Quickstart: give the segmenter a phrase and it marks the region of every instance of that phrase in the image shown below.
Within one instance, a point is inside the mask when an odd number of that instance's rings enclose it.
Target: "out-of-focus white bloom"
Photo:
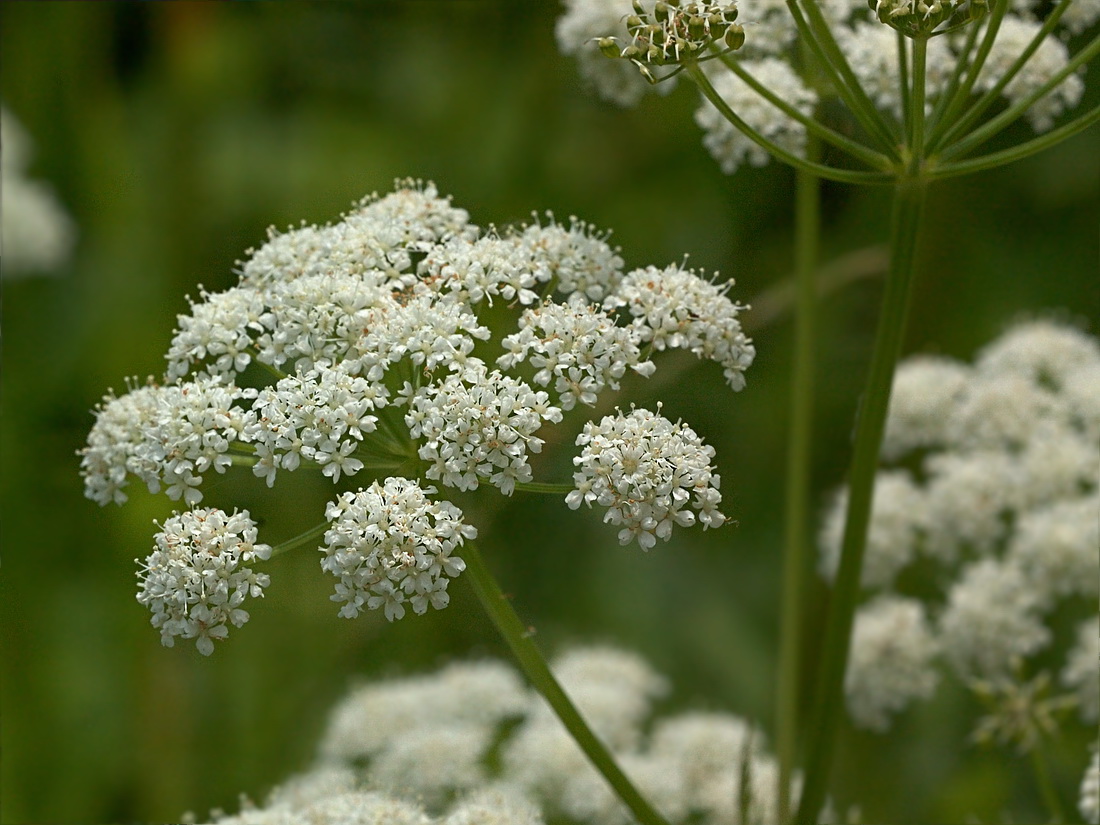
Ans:
[[[533,476],[526,454],[540,452],[544,441],[534,436],[544,421],[560,422],[561,410],[549,404],[548,393],[533,390],[522,381],[482,368],[462,375],[452,374],[441,382],[422,387],[409,398],[409,410],[404,417],[412,436],[424,440],[418,454],[427,463],[426,476],[461,490],[477,489],[480,480],[487,480],[507,496],[512,493],[517,482],[529,482]]]
[[[29,139],[22,127],[6,108],[0,108],[0,210],[2,229],[0,233],[0,250],[3,278],[10,278],[55,272],[69,257],[75,238],[75,226],[50,187],[25,175],[32,152]]]
[[[927,523],[927,511],[922,490],[915,485],[909,472],[902,470],[880,471],[876,479],[873,502],[862,573],[863,586],[879,588],[889,587],[899,571],[909,564],[915,556],[920,531]],[[835,576],[839,562],[847,509],[847,490],[841,490],[834,498],[824,520],[819,540],[821,571],[831,581]]]
[[[597,424],[589,421],[575,443],[584,449],[573,461],[580,470],[574,474],[574,489],[565,499],[571,509],[593,502],[608,509],[604,521],[622,527],[618,535],[621,545],[636,540],[644,551],[652,548],[658,539],[668,540],[674,525],[689,526],[697,520],[706,528],[721,526],[726,517],[716,509],[721,500],[720,480],[710,463],[714,456],[713,448],[705,444],[691,428],[644,409],[635,409],[628,415],[607,416]],[[686,508],[691,504],[698,513]]]
[[[1018,567],[991,559],[985,559],[968,566],[948,594],[947,602],[939,621],[940,639],[947,657],[963,677],[990,678],[1006,674],[1011,670],[1014,659],[1026,657],[1045,647],[1050,642],[1051,633],[1041,620],[1039,613],[1039,597]]]
[[[501,344],[507,352],[497,360],[498,365],[506,369],[526,360],[538,370],[533,379],[537,385],[545,387],[552,383],[562,409],[568,411],[579,403],[594,407],[599,393],[608,387],[616,391],[627,368],[648,377],[654,370],[653,362],[641,360],[637,327],[621,328],[603,311],[577,299],[564,304],[551,303],[527,310],[520,318],[518,332],[503,339]]]
[[[1095,495],[1060,501],[1048,506],[1031,510],[1020,517],[1008,546],[1007,558],[1021,569],[1045,606],[1051,606],[1062,597],[1078,594],[1095,600],[1100,594],[1100,496]]]
[[[247,565],[257,559],[265,560],[270,557],[271,547],[256,543],[257,530],[247,511],[227,514],[219,510],[202,508],[175,514],[166,520],[154,538],[155,550],[140,566],[137,600],[153,612],[152,625],[160,630],[162,644],[171,648],[176,637],[195,639],[198,650],[205,656],[213,652],[215,640],[224,640],[228,634],[228,623],[240,628],[250,616],[241,606],[247,597],[261,597],[269,581],[268,575],[256,573]]]
[[[630,0],[565,0],[566,11],[557,21],[555,31],[559,48],[563,54],[576,56],[582,76],[591,84],[600,97],[624,107],[635,106],[645,93],[653,88],[666,93],[675,81],[668,81],[656,86],[650,85],[630,61],[623,59],[610,59],[601,53],[595,42],[598,38],[613,36],[625,36],[624,18],[633,12]]]
[[[1095,725],[1100,717],[1100,617],[1095,616],[1079,624],[1076,645],[1071,650],[1061,676],[1062,683],[1075,690],[1079,701],[1078,709],[1083,722]]]
[[[788,152],[800,156],[804,155],[806,136],[805,127],[778,109],[732,73],[724,72],[711,78],[715,90],[737,115],[760,134]],[[770,160],[770,154],[751,140],[722,116],[710,101],[704,99],[695,114],[695,121],[705,131],[703,143],[727,174],[731,174],[742,165],[763,166]],[[742,67],[777,96],[806,116],[811,116],[818,101],[816,94],[807,87],[786,61],[770,57],[741,61]]]
[[[674,265],[661,270],[653,266],[628,273],[616,290],[604,303],[610,307],[625,307],[635,319],[641,341],[649,343],[657,351],[680,348],[688,350],[698,357],[715,361],[721,365],[728,384],[735,392],[745,387],[744,372],[755,358],[755,348],[742,329],[737,315],[747,308],[731,301],[726,295],[733,281],[720,286],[698,276],[695,272]]]
[[[1100,0],[1072,0],[1059,22],[1073,35],[1078,35],[1097,22],[1100,17]]]
[[[331,525],[325,536],[323,569],[340,579],[331,600],[344,603],[339,615],[354,619],[364,607],[370,609],[385,608],[385,616],[391,621],[402,618],[408,603],[417,614],[424,614],[429,605],[440,610],[449,603],[448,580],[465,570],[465,561],[451,553],[467,539],[476,537],[476,528],[463,522],[461,511],[448,501],[433,502],[426,497],[436,492],[434,488],[423,489],[415,481],[391,476],[382,484],[375,482],[369,489],[346,493],[327,507],[326,516]]]
[[[1015,324],[992,343],[980,350],[976,359],[976,369],[989,375],[1011,374],[1024,377],[1038,385],[1061,389],[1074,371],[1083,366],[1100,364],[1100,344],[1094,337],[1071,325],[1044,318],[1040,318]]]
[[[1013,15],[1005,15],[989,55],[975,86],[977,91],[986,91],[994,86],[1031,42],[1041,27],[1039,22],[1025,20]],[[1066,45],[1056,38],[1047,37],[1019,71],[1005,87],[1002,93],[1010,105],[1026,99],[1063,69],[1069,61],[1069,53]],[[1079,103],[1084,92],[1084,84],[1079,74],[1071,74],[1026,110],[1025,116],[1036,132],[1044,132],[1052,128],[1056,118]]]
[[[432,727],[419,726],[405,731],[372,761],[372,779],[378,786],[407,798],[417,798],[430,805],[440,805],[454,790],[467,791],[486,783],[488,776],[482,760],[492,743],[494,731],[482,724],[441,721]]]
[[[962,550],[969,548],[982,552],[988,551],[1005,536],[1007,525],[1006,517],[1015,499],[1015,491],[1020,487],[1019,468],[1005,453],[990,450],[970,453],[945,452],[931,455],[926,462],[928,474],[925,501],[928,538],[924,546],[928,555],[950,562],[958,558]]]
[[[967,384],[966,391],[957,399],[948,426],[948,437],[951,444],[968,449],[982,449],[1021,448],[1029,441],[1042,422],[1056,413],[1056,400],[1052,393],[1019,374],[976,372]]]
[[[853,629],[852,650],[845,681],[848,711],[855,724],[881,732],[888,728],[891,715],[903,710],[913,700],[927,698],[934,692],[939,677],[932,661],[940,650],[920,602],[914,599],[894,596],[880,596],[857,612]]]
[[[1086,822],[1095,825],[1100,822],[1100,746],[1094,746],[1090,762],[1082,778],[1079,794],[1078,809]]]
[[[883,458],[893,459],[913,449],[940,447],[946,440],[946,429],[951,412],[971,377],[971,371],[968,366],[949,358],[917,355],[899,364],[895,374],[882,449]]]

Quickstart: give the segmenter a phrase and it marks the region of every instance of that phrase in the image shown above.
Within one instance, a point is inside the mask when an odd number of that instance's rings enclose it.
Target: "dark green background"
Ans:
[[[434,180],[482,225],[524,220],[533,209],[576,215],[613,230],[628,265],[669,264],[690,252],[692,265],[737,278],[733,296],[744,301],[785,279],[791,265],[791,172],[775,165],[724,177],[701,146],[688,88],[625,112],[595,101],[552,39],[556,4],[439,2],[336,4],[98,4],[4,3],[0,9],[0,95],[38,144],[32,175],[51,181],[81,230],[73,261],[56,277],[3,283],[3,621],[2,816],[4,823],[162,821],[220,806],[233,810],[242,791],[256,796],[308,762],[328,708],[355,675],[405,672],[469,653],[505,654],[461,579],[449,609],[389,625],[379,616],[339,619],[314,553],[302,551],[269,564],[273,584],[248,623],[207,659],[187,643],[164,650],[136,601],[133,558],[147,554],[154,525],[173,510],[169,500],[136,491],[127,507],[101,509],[82,497],[77,458],[100,396],[127,376],[158,373],[184,295],[231,286],[235,261],[263,239],[266,225],[330,220],[355,199],[407,175]],[[738,524],[715,532],[685,531],[648,554],[620,546],[595,512],[572,514],[560,501],[519,495],[478,516],[488,560],[549,651],[573,641],[610,641],[642,652],[674,680],[671,707],[726,708],[771,725],[790,322],[787,317],[757,334],[759,357],[740,396],[725,391],[717,367],[673,359],[682,379],[664,393],[666,415],[685,418],[717,450],[726,508]],[[1096,130],[1017,166],[938,186],[930,200],[907,350],[969,355],[1017,316],[1060,309],[1089,325],[1096,323],[1100,157]],[[1013,809],[1024,822],[1038,810],[1027,773],[1011,755],[975,751],[963,744],[972,704],[949,691],[941,701],[905,718],[889,739],[845,730],[836,788],[841,803],[861,802],[866,821],[948,822]],[[819,500],[844,477],[852,418],[873,329],[880,284],[867,279],[826,300],[821,309],[815,477]],[[216,480],[209,502],[249,508],[264,520],[262,538],[274,543],[317,521],[332,488],[285,476],[273,494],[243,472]],[[887,193],[827,186],[824,242],[829,257],[882,243]],[[1055,754],[1054,774],[1069,803],[1084,763],[1082,741]],[[823,590],[814,584],[807,651],[814,655]],[[546,465],[565,475],[569,445]]]

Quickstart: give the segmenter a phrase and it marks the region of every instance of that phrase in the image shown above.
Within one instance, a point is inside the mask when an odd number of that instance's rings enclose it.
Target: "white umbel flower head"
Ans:
[[[578,403],[594,407],[599,393],[606,388],[619,389],[619,382],[628,368],[647,377],[654,371],[653,362],[641,360],[637,329],[633,327],[618,327],[607,313],[580,300],[572,300],[565,304],[549,303],[525,311],[519,322],[519,332],[504,338],[501,345],[508,351],[497,360],[498,366],[508,369],[525,360],[538,370],[533,379],[538,386],[553,386],[563,410],[568,411]]]
[[[715,361],[722,366],[728,384],[735,392],[745,387],[744,372],[755,358],[755,348],[742,329],[737,315],[747,307],[731,302],[726,295],[733,282],[717,285],[698,276],[695,272],[674,265],[662,270],[652,267],[631,271],[604,303],[609,307],[625,307],[634,318],[642,342],[650,343],[656,351],[680,348],[688,350],[698,357]]]
[[[896,596],[882,596],[858,610],[853,628],[852,651],[845,680],[848,712],[856,725],[880,732],[888,729],[892,715],[904,709],[915,699],[927,699],[935,689],[938,679],[933,663],[939,649],[921,603],[914,599]]]
[[[651,549],[658,539],[669,540],[674,525],[689,526],[698,520],[705,528],[721,526],[726,517],[718,511],[720,478],[711,465],[715,452],[689,427],[639,407],[630,413],[604,417],[599,423],[588,422],[575,443],[584,449],[573,461],[578,470],[574,475],[575,488],[565,499],[571,509],[595,503],[608,509],[604,521],[621,527],[618,540],[624,545],[636,540],[643,550]]]
[[[939,447],[947,440],[946,427],[950,413],[971,377],[970,367],[951,359],[933,356],[915,356],[898,365],[894,378],[881,455],[891,460],[913,449]]]
[[[81,457],[81,475],[84,481],[86,497],[103,506],[112,501],[120,505],[129,499],[123,488],[129,485],[128,475],[136,472],[135,454],[142,442],[145,429],[157,421],[159,407],[158,398],[164,389],[151,382],[139,387],[136,379],[126,381],[129,391],[120,397],[109,391],[94,411],[96,421],[88,436],[87,445],[78,452]]]
[[[561,410],[549,403],[548,393],[534,390],[522,381],[480,367],[472,368],[463,374],[453,373],[442,381],[422,387],[411,395],[405,420],[413,437],[423,439],[418,456],[428,462],[427,477],[462,490],[474,490],[483,479],[496,486],[506,495],[511,495],[517,482],[529,482],[533,475],[526,455],[541,452],[543,441],[534,435],[545,421],[561,422]]]
[[[417,482],[399,477],[392,477],[365,490],[346,493],[327,507],[326,516],[331,525],[324,538],[322,569],[340,579],[331,600],[344,603],[339,615],[354,619],[362,609],[384,608],[386,617],[391,621],[403,618],[406,603],[418,614],[426,612],[429,606],[442,610],[449,602],[448,581],[465,570],[465,561],[451,554],[468,538],[476,538],[476,528],[463,523],[461,511],[448,501],[434,502],[427,497],[436,492],[434,488],[421,488]]]
[[[228,623],[240,628],[250,616],[241,606],[247,597],[261,597],[270,580],[266,574],[256,573],[248,565],[256,559],[267,560],[271,552],[270,546],[256,543],[257,530],[247,511],[227,514],[220,510],[199,508],[174,515],[166,520],[154,538],[155,550],[140,566],[137,600],[153,612],[151,623],[161,631],[161,643],[171,648],[176,637],[196,640],[196,647],[205,656],[213,652],[215,640],[224,640],[228,634]]]

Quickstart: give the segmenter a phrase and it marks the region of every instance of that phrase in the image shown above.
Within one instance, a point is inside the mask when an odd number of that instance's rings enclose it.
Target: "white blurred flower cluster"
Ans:
[[[367,822],[427,825],[534,825],[546,822],[628,825],[633,819],[539,695],[525,688],[516,672],[507,664],[484,660],[451,664],[432,674],[365,684],[353,690],[333,711],[314,768],[278,789],[264,806],[217,820],[218,825],[265,825],[292,822],[338,825]],[[758,729],[737,716],[713,710],[654,716],[654,704],[668,694],[668,682],[640,657],[609,646],[572,649],[551,663],[557,679],[639,789],[673,825],[777,825],[776,793],[777,767]],[[393,818],[378,818],[375,807]]]
[[[48,186],[27,176],[32,150],[31,142],[21,125],[6,108],[0,108],[0,223],[2,230],[0,241],[1,270],[4,279],[56,272],[69,256],[76,235],[74,223]]]
[[[877,730],[887,729],[894,713],[934,692],[941,658],[966,684],[1006,684],[1020,681],[1038,653],[1061,660],[1050,680],[1074,698],[1080,721],[1094,725],[1100,713],[1100,488],[1100,341],[1069,324],[1041,319],[1017,324],[982,350],[972,365],[941,357],[915,357],[901,363],[896,374],[882,453],[886,463],[876,482],[863,574],[864,589],[875,596],[857,612],[847,684],[848,708],[855,723]],[[829,578],[835,574],[843,531],[845,497],[842,491],[827,514],[821,531],[822,569]],[[1068,622],[1077,629],[1063,638],[1054,631]]]
[[[878,108],[900,120],[902,100],[896,31],[886,23],[911,18],[919,28],[938,20],[949,26],[948,18],[976,4],[911,0],[881,0],[876,13],[867,3],[850,0],[824,0],[820,4],[833,35],[865,93]],[[613,35],[628,42],[627,24],[635,10],[632,0],[567,0],[556,30],[559,49],[566,55],[576,55],[581,73],[601,97],[623,106],[634,106],[649,89],[667,91],[678,79],[672,74],[652,85],[628,59],[604,58],[597,41]],[[739,24],[746,36],[734,59],[763,86],[805,115],[821,114],[832,98],[822,97],[820,83],[804,75],[797,26],[782,0],[745,0],[737,5]],[[1044,39],[1019,72],[999,92],[1009,106],[1027,97],[1063,69],[1070,58],[1069,42],[1100,20],[1100,4],[1093,0],[1074,0],[1059,20],[1054,33]],[[787,151],[804,154],[806,127],[788,116],[716,60],[703,64],[717,92],[749,126]],[[972,90],[976,96],[994,88],[1041,29],[1050,5],[1034,0],[1016,0],[1003,20],[987,60]],[[703,100],[694,117],[704,132],[703,143],[727,174],[745,165],[766,165],[769,155],[725,119],[709,101]],[[926,98],[930,113],[944,91],[963,50],[967,32],[966,28],[928,40]],[[1062,113],[1077,106],[1083,95],[1083,72],[1071,73],[1024,113],[1035,132],[1049,131]],[[648,0],[642,6],[651,17],[663,3]]]
[[[400,180],[392,194],[367,197],[336,223],[269,233],[268,241],[241,264],[238,284],[222,292],[201,291],[171,338],[165,376],[104,397],[80,460],[86,495],[101,505],[126,502],[131,479],[196,508],[209,475],[243,465],[271,488],[281,473],[313,467],[336,484],[367,476],[368,489],[342,495],[329,509],[323,568],[337,577],[342,616],[382,607],[390,620],[402,617],[407,599],[416,613],[446,604],[446,580],[462,571],[461,560],[449,554],[473,534],[455,505],[427,498],[438,491],[418,483],[419,478],[466,493],[488,484],[507,496],[535,481],[531,458],[542,451],[544,427],[563,423],[563,412],[592,407],[631,372],[647,377],[654,372],[652,353],[679,347],[720,365],[731,388],[739,391],[756,352],[737,320],[743,308],[726,297],[728,289],[680,266],[626,270],[618,251],[593,226],[574,219],[563,225],[550,215],[514,230],[481,230],[431,184]],[[669,537],[669,526],[695,521],[691,511],[679,512],[689,491],[705,527],[719,525],[717,475],[711,475],[713,452],[688,428],[651,415],[649,424],[669,444],[635,481],[628,515],[623,501],[602,495],[587,498],[609,508],[609,520],[627,525],[643,547]],[[609,449],[637,449],[610,431],[602,436]],[[495,338],[488,324],[516,331]],[[575,444],[589,445],[590,435],[581,434]]]

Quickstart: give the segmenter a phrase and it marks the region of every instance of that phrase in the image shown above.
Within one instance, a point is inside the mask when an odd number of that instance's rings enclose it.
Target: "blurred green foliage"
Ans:
[[[137,490],[126,507],[100,509],[82,497],[77,458],[100,396],[130,375],[160,374],[174,319],[200,284],[217,291],[235,282],[234,262],[263,240],[266,225],[331,220],[354,199],[408,175],[434,180],[482,225],[518,221],[546,208],[612,228],[629,266],[680,261],[737,279],[733,296],[743,301],[784,280],[791,265],[791,172],[775,165],[724,177],[701,146],[688,88],[624,112],[596,101],[552,40],[556,3],[459,2],[93,4],[5,3],[0,8],[0,95],[38,146],[31,174],[50,181],[80,227],[76,255],[57,276],[4,283],[2,431],[3,540],[2,820],[9,823],[166,821],[219,806],[235,810],[241,791],[257,796],[309,761],[327,709],[354,678],[424,669],[456,655],[506,653],[461,579],[449,609],[389,625],[379,616],[339,619],[314,555],[305,550],[270,563],[272,586],[248,625],[206,659],[187,644],[164,650],[134,597],[134,557],[148,554],[153,526],[173,505]],[[556,499],[517,495],[476,513],[489,562],[550,652],[572,641],[609,641],[640,651],[674,679],[674,705],[725,708],[770,724],[774,675],[790,323],[784,317],[756,333],[759,357],[740,396],[725,390],[718,369],[673,358],[677,379],[663,391],[666,415],[685,418],[716,448],[733,526],[712,532],[685,531],[648,554],[621,548],[595,512],[572,514]],[[1018,166],[937,186],[931,196],[907,349],[968,356],[1018,315],[1061,309],[1096,329],[1100,154],[1096,130]],[[840,803],[860,802],[866,821],[945,822],[1039,809],[1024,766],[1009,755],[976,751],[962,743],[972,702],[960,693],[906,717],[890,738],[845,731],[835,785]],[[880,286],[870,278],[825,299],[821,312],[815,477],[820,499],[844,477],[851,424],[873,327]],[[285,476],[273,496],[245,471],[216,478],[209,501],[252,509],[272,544],[319,520],[331,486]],[[824,242],[828,258],[872,247],[884,239],[886,193],[827,185]],[[1069,743],[1054,754],[1054,778],[1067,795],[1079,781],[1084,743]],[[812,661],[825,589],[814,584],[806,653]],[[566,477],[569,443],[546,457],[546,473]],[[636,400],[654,403],[639,381]]]

